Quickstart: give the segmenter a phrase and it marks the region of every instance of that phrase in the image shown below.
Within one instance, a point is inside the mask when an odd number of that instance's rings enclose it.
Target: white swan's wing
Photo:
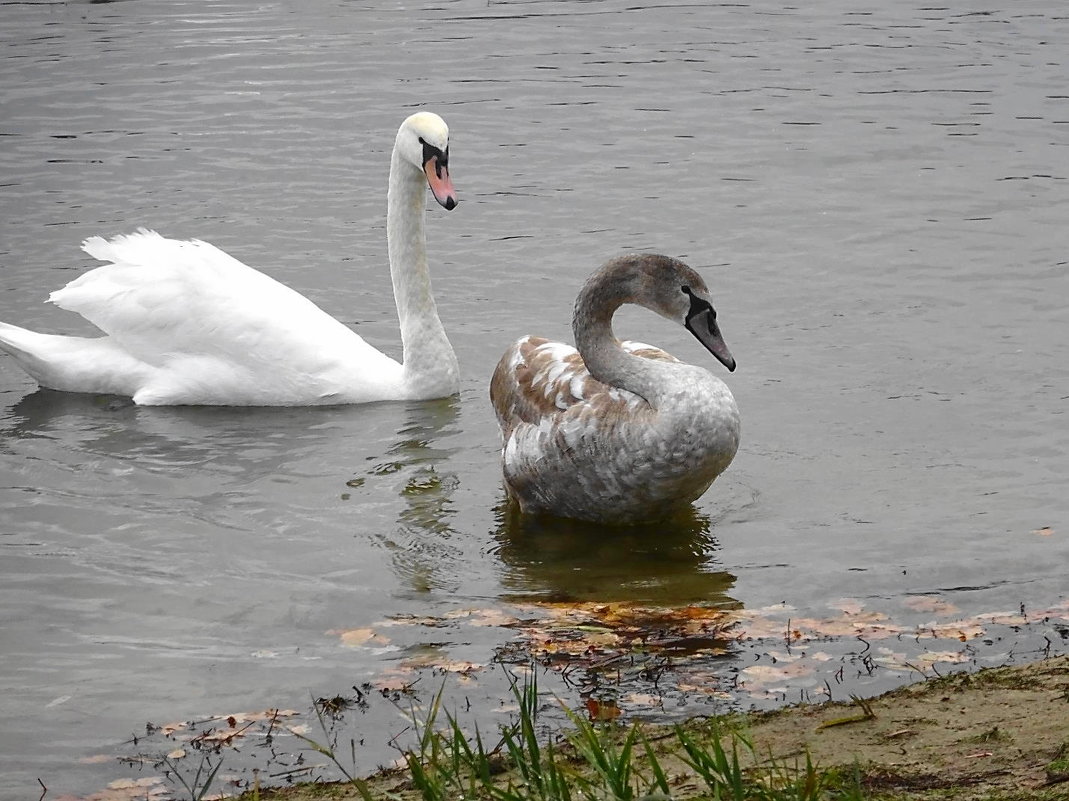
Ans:
[[[135,401],[147,403],[209,403],[260,404],[330,402],[330,395],[351,384],[354,371],[366,376],[372,395],[377,385],[400,381],[400,366],[303,296],[205,242],[172,240],[145,230],[108,240],[93,236],[82,247],[93,257],[110,263],[90,271],[50,295],[51,302],[78,313],[105,332],[112,343],[153,370],[149,384],[141,387]]]
[[[50,295],[49,300],[86,318],[133,354],[152,364],[177,351],[239,357],[264,347],[285,347],[297,349],[306,357],[315,358],[318,352],[331,349],[332,340],[342,338],[346,347],[361,346],[377,354],[360,337],[298,293],[206,242],[170,240],[153,232],[143,231],[108,241],[96,236],[85,241],[83,248],[90,256],[110,263],[86,273]]]

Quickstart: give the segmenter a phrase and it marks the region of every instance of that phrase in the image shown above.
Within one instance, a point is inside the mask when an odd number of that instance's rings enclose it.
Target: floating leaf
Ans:
[[[985,629],[979,622],[968,620],[959,620],[945,623],[932,623],[919,627],[916,633],[917,638],[924,638],[928,637],[937,638],[957,639],[964,642],[981,636],[985,633]]]
[[[604,701],[593,698],[587,698],[585,704],[590,720],[596,722],[605,722],[614,720],[621,715],[621,710],[615,701],[609,700]]]
[[[856,599],[851,599],[845,598],[829,604],[829,608],[837,609],[846,614],[852,615],[861,613],[864,609],[862,602]]]
[[[779,665],[752,665],[745,668],[739,673],[739,682],[750,691],[765,689],[771,686],[780,686],[792,678],[810,675],[814,672],[814,668],[803,662],[798,662],[793,664]]]
[[[110,782],[104,790],[92,794],[86,797],[85,801],[143,801],[170,797],[171,794],[162,777],[145,777],[138,779],[120,779]]]
[[[657,707],[662,705],[664,700],[662,696],[657,696],[646,693],[630,693],[621,700],[626,704],[630,706]]]
[[[956,614],[959,610],[952,604],[944,599],[934,596],[913,596],[908,598],[904,601],[904,605],[909,609],[920,612],[929,612],[939,614]]]
[[[929,651],[921,654],[916,660],[923,664],[930,665],[938,663],[962,663],[970,661],[970,656],[963,651]]]
[[[116,760],[116,756],[109,754],[99,754],[85,757],[78,760],[79,764],[103,764]]]
[[[381,621],[375,625],[384,626],[406,626],[443,627],[451,624],[445,619],[440,617],[414,615],[410,614],[397,614],[384,621]]]
[[[366,627],[362,628],[343,630],[333,630],[327,633],[336,635],[340,638],[341,644],[347,647],[357,647],[370,644],[379,646],[391,643],[389,639],[372,628]]]
[[[500,609],[472,609],[456,610],[447,614],[446,617],[450,619],[462,619],[472,625],[492,627],[493,626],[505,627],[514,625],[519,622],[517,618]]]

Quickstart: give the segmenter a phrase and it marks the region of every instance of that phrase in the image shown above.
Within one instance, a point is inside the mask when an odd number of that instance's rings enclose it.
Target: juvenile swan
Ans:
[[[611,325],[614,312],[624,303],[639,304],[687,328],[730,372],[736,365],[720,333],[710,296],[702,277],[682,262],[662,255],[630,255],[611,260],[592,275],[578,295],[572,324],[577,348],[535,337],[522,337],[505,352],[494,373],[489,391],[502,433],[502,466],[507,489],[524,513],[545,514],[615,524],[627,524],[664,518],[702,495],[733,458],[739,445],[740,421],[736,402],[725,383],[701,367],[685,364],[660,349],[637,342],[619,342]]]
[[[63,391],[125,395],[142,405],[298,406],[444,397],[458,392],[458,362],[439,319],[431,289],[424,234],[425,185],[448,211],[458,203],[448,170],[448,127],[438,115],[423,111],[407,117],[397,132],[390,168],[387,219],[388,252],[403,349],[402,364],[382,353],[303,296],[205,242],[172,240],[147,230],[109,240],[92,236],[81,245],[84,251],[106,263],[51,293],[48,300],[93,322],[106,336],[87,338],[41,334],[0,322],[0,346],[43,386]]]

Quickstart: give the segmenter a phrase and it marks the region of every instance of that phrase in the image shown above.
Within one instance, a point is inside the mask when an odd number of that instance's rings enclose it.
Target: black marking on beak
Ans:
[[[438,178],[442,178],[442,169],[448,169],[448,145],[444,151],[437,147],[429,144],[421,137],[418,138],[423,148],[423,164],[426,165],[431,159],[435,159],[435,171]]]
[[[690,308],[685,318],[684,326],[732,373],[736,367],[736,363],[723,339],[716,320],[716,311],[709,302],[696,296],[688,286],[684,285],[680,288],[690,299]]]

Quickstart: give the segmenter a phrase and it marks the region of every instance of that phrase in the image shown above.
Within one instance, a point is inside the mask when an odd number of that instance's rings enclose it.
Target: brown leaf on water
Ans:
[[[163,777],[144,777],[137,779],[121,779],[110,782],[105,789],[92,794],[86,797],[84,801],[149,801],[171,797],[170,788],[165,785]]]
[[[445,618],[432,616],[408,614],[396,614],[383,621],[376,623],[379,626],[418,626],[440,628],[450,624]]]
[[[415,670],[422,669],[432,669],[436,671],[454,673],[465,675],[483,669],[486,665],[463,660],[453,660],[444,658],[441,654],[432,652],[418,655],[405,659],[400,663],[402,667]]]
[[[231,727],[241,723],[258,722],[271,720],[280,718],[295,717],[301,714],[298,711],[290,709],[267,709],[262,711],[252,712],[244,712],[234,713],[227,715],[221,715],[214,718],[220,720],[225,719]]]
[[[749,666],[740,671],[738,685],[753,695],[775,689],[789,682],[790,679],[813,674],[815,669],[805,661],[801,660],[793,663],[772,665],[758,664]]]
[[[337,635],[344,646],[349,647],[358,647],[366,645],[371,645],[380,646],[389,644],[391,640],[370,627],[343,630],[333,630],[326,632],[329,634]]]
[[[990,612],[976,615],[974,619],[978,625],[985,623],[1013,626],[1023,626],[1028,623],[1028,619],[1023,615],[1018,612]]]
[[[951,603],[943,599],[936,596],[913,596],[908,598],[904,601],[904,605],[911,610],[921,612],[929,612],[939,614],[955,614],[959,612],[958,608]]]
[[[719,608],[696,605],[681,607],[656,607],[624,602],[603,603],[581,602],[528,603],[519,608],[524,618],[509,626],[519,632],[522,637],[509,647],[520,656],[532,657],[550,668],[584,667],[595,670],[614,663],[617,658],[650,659],[662,654],[670,655],[677,667],[688,659],[705,658],[726,653],[729,645],[741,635],[732,630],[737,621],[732,613]]]
[[[621,700],[626,704],[630,706],[653,707],[661,706],[664,700],[661,696],[644,693],[635,692],[624,696]]]
[[[102,764],[114,761],[118,758],[114,755],[108,754],[99,754],[81,758],[78,760],[79,764]]]
[[[1054,531],[1052,527],[1048,526],[1044,526],[1031,532],[1035,535],[1048,537],[1053,535]]]
[[[918,638],[935,638],[956,639],[963,642],[980,637],[985,634],[985,628],[976,620],[959,620],[945,623],[931,623],[919,627],[914,635]]]
[[[547,602],[529,605],[525,607],[540,612],[541,616],[557,622],[586,622],[612,629],[654,630],[661,627],[678,626],[721,626],[727,624],[729,613],[719,608],[696,605],[675,608],[671,607],[650,607],[624,602],[605,603],[583,602],[576,603],[562,602]]]
[[[615,700],[606,700],[604,701],[593,698],[587,698],[585,703],[589,718],[592,722],[605,722],[614,720],[621,715],[621,711]]]
[[[206,729],[194,737],[190,742],[195,745],[207,743],[215,745],[231,745],[237,739],[243,737],[248,726],[241,728],[230,727],[223,729]]]
[[[171,751],[167,755],[168,759],[176,760],[184,758],[187,754],[187,750],[180,748]]]
[[[385,693],[406,693],[412,690],[413,685],[418,679],[418,675],[414,670],[402,668],[398,666],[393,668],[388,672],[374,679],[370,683],[379,691]]]
[[[730,693],[719,688],[720,676],[711,673],[698,671],[691,671],[682,675],[675,685],[678,689],[687,692],[699,693],[708,697],[725,700],[730,700],[735,697]]]
[[[951,663],[958,664],[970,661],[970,656],[963,651],[929,651],[921,654],[917,657],[917,661],[923,665],[930,666],[939,663]]]
[[[862,612],[857,614],[845,615],[835,618],[791,618],[790,623],[790,636],[792,640],[838,637],[853,637],[862,636],[868,639],[877,639],[895,636],[903,631],[903,628],[889,622],[888,616],[875,612]],[[784,629],[780,629],[780,637],[784,636]]]
[[[848,615],[860,614],[864,609],[864,604],[857,599],[847,598],[843,598],[835,602],[829,603],[829,607],[833,609],[837,609]]]
[[[513,626],[519,622],[515,616],[508,613],[501,609],[489,608],[469,608],[451,611],[444,616],[450,621],[461,621],[475,626],[492,627],[502,627]]]

